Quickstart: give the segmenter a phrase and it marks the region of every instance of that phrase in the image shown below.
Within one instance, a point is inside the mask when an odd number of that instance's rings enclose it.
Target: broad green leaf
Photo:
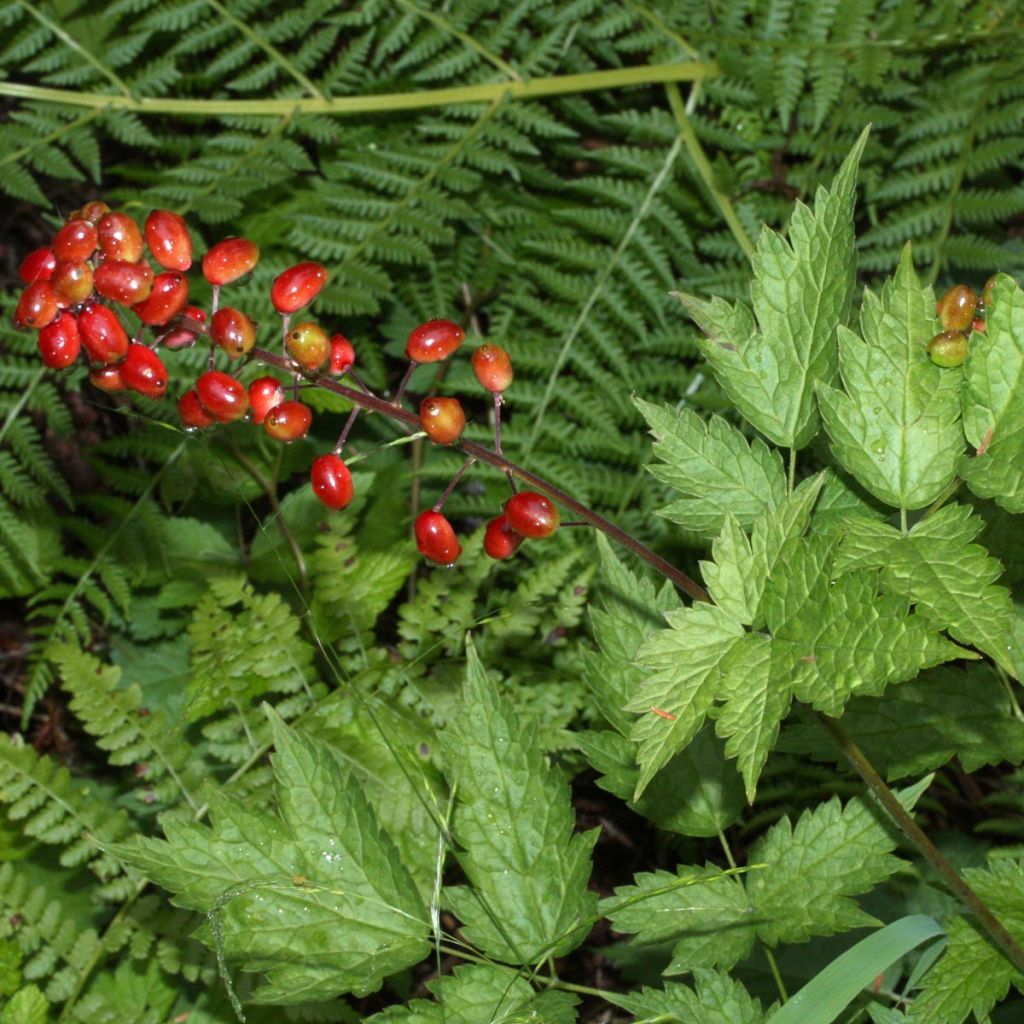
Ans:
[[[743,789],[735,769],[725,758],[722,744],[709,726],[704,726],[685,749],[673,757],[655,777],[639,799],[633,802],[639,771],[635,761],[635,748],[629,740],[610,730],[577,733],[579,746],[589,762],[601,775],[597,780],[599,786],[626,801],[639,813],[664,830],[691,836],[716,836],[738,818],[744,803]]]
[[[1015,717],[1004,686],[988,664],[970,664],[961,669],[941,665],[887,692],[882,699],[855,698],[846,706],[842,725],[876,767],[892,780],[936,769],[957,756],[965,772],[972,773],[983,765],[1007,762],[1019,765],[1024,759],[1024,724]],[[835,761],[839,753],[822,747],[821,726],[813,720],[795,722],[784,731],[777,749]]]
[[[762,229],[752,261],[755,275],[751,285],[752,314],[742,302],[732,306],[718,298],[707,302],[686,294],[679,296],[693,319],[707,336],[698,343],[725,392],[744,418],[780,447],[803,448],[820,429],[814,394],[815,381],[832,382],[837,372],[836,328],[847,319],[854,288],[853,214],[857,168],[868,135],[865,129],[837,174],[831,189],[818,188],[813,211],[798,201],[789,226],[788,240],[767,227]]]
[[[544,759],[537,730],[518,721],[513,706],[502,700],[470,643],[467,648],[467,670],[462,706],[441,736],[458,797],[451,831],[461,851],[456,855],[469,883],[447,890],[448,899],[462,922],[465,937],[490,956],[525,965],[576,948],[589,930],[596,899],[587,889],[591,868],[590,854],[598,832],[573,835],[575,820],[567,784],[561,773]]]
[[[608,1000],[632,1013],[637,1024],[762,1024],[765,1016],[759,1001],[751,996],[740,982],[721,972],[698,969],[693,972],[694,989],[675,982],[667,982],[663,988],[643,988],[636,992],[626,994],[610,992],[605,995]]]
[[[880,297],[865,291],[860,320],[861,337],[842,326],[839,330],[840,370],[845,391],[821,382],[818,391],[822,417],[836,458],[870,493],[895,508],[914,509],[929,505],[955,476],[957,462],[964,448],[959,399],[960,373],[933,365],[924,348],[937,329],[932,288],[921,286],[915,274],[908,245],[904,250],[895,276],[884,284]]]
[[[35,984],[30,984],[16,992],[7,1002],[0,1017],[0,1024],[46,1024],[49,1020],[49,1004],[40,989]]]
[[[890,513],[866,493],[853,479],[830,468],[824,471],[825,482],[814,508],[809,530],[813,533],[827,532],[836,528],[847,518],[854,516],[872,519],[885,519]]]
[[[667,584],[657,591],[649,579],[635,575],[618,557],[605,536],[598,532],[597,543],[600,559],[600,599],[590,610],[591,629],[599,649],[584,652],[585,673],[584,678],[597,708],[608,722],[623,735],[629,732],[633,719],[622,710],[647,675],[635,662],[636,654],[649,635],[664,624],[663,614],[681,607],[674,588]]]
[[[996,277],[991,308],[986,310],[986,331],[972,333],[964,370],[963,407],[964,430],[974,453],[962,458],[958,471],[976,495],[993,499],[1009,511],[1024,512],[1024,293],[1008,275],[1000,274]]]
[[[652,453],[661,461],[649,467],[651,474],[685,496],[659,510],[659,514],[691,531],[711,537],[719,532],[727,515],[735,517],[743,527],[748,527],[756,516],[778,504],[786,494],[786,478],[781,456],[757,437],[751,442],[734,426],[718,416],[713,416],[706,422],[694,412],[684,408],[676,410],[634,399],[656,438]]]
[[[365,1024],[518,1024],[574,1024],[576,1017],[574,1007],[578,1000],[572,993],[552,991],[536,994],[522,973],[500,965],[460,965],[450,974],[426,983],[437,1001],[417,999],[404,1006],[396,1006],[367,1018]]]
[[[915,525],[907,536],[888,524],[862,519],[850,520],[837,560],[837,569],[858,568],[880,569],[884,589],[913,603],[959,642],[976,646],[1013,675],[1014,667],[1010,657],[1012,604],[1008,589],[993,584],[1002,574],[1002,566],[979,545],[971,543],[984,528],[984,522],[966,505],[950,504]]]
[[[979,1022],[1009,991],[1011,983],[1020,991],[1024,991],[1024,977],[975,924],[958,914],[947,923],[948,943],[945,953],[925,977],[921,992],[913,1002],[911,1017],[912,1024],[960,1024],[971,1012]],[[1024,864],[1018,861],[993,860],[987,869],[968,869],[963,872],[965,879],[1018,943],[1024,942]]]
[[[942,928],[932,918],[925,915],[903,917],[863,939],[841,955],[803,987],[769,1018],[767,1024],[830,1024],[838,1019],[851,1002],[881,974],[922,943],[944,935]]]
[[[226,959],[239,962],[244,970],[265,972],[268,983],[255,996],[257,1001],[281,1003],[329,998],[345,991],[363,995],[378,988],[384,978],[422,959],[430,949],[428,914],[390,839],[381,831],[361,790],[340,768],[331,749],[287,728],[268,708],[276,749],[272,758],[280,816],[244,807],[219,793],[210,801],[210,827],[169,815],[162,820],[167,840],[137,838],[117,848],[119,855],[173,894],[174,904],[211,915],[211,941],[221,943]]]

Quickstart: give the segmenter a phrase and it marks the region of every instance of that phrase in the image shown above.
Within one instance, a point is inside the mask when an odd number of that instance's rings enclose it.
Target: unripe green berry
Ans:
[[[953,368],[961,366],[967,357],[968,343],[966,336],[959,331],[944,331],[931,338],[927,346],[927,352],[932,362],[943,368]]]

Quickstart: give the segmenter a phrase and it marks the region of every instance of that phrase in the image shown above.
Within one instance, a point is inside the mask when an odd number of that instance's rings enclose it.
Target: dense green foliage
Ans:
[[[0,0],[0,188],[10,211],[0,333],[0,605],[29,647],[0,739],[0,1023],[288,1020],[419,1024],[598,1020],[732,1024],[952,1024],[1019,1019],[1024,977],[918,860],[822,729],[818,715],[835,716],[925,825],[948,827],[938,844],[1018,942],[1024,942],[1024,718],[1018,704],[1024,633],[1024,300],[1019,220],[1024,211],[1024,12],[1017,5],[875,0],[620,3],[204,0],[112,0],[99,18],[86,0]],[[296,259],[321,259],[332,272],[315,314],[353,340],[364,379],[380,391],[397,385],[407,331],[428,316],[452,316],[513,354],[505,453],[614,520],[704,581],[711,601],[688,603],[593,531],[566,529],[499,565],[480,552],[480,529],[507,493],[502,474],[478,468],[445,506],[463,536],[464,555],[451,572],[423,567],[408,536],[413,511],[429,506],[462,461],[457,450],[394,444],[355,464],[356,501],[329,515],[304,485],[311,458],[333,445],[349,403],[317,392],[313,435],[285,448],[242,422],[202,436],[180,430],[172,403],[112,399],[87,386],[81,367],[60,378],[38,368],[34,338],[11,329],[18,261],[84,200],[98,196],[140,217],[157,205],[185,215],[201,248],[232,233],[257,239],[263,259],[234,297],[269,325],[268,282]],[[928,362],[936,288],[1000,271],[994,300],[962,372]],[[466,395],[470,439],[488,444],[492,427],[465,357],[415,373],[411,391]],[[397,438],[385,417],[361,416],[354,438],[360,455]],[[171,354],[175,380],[194,380],[206,352]],[[826,968],[853,961],[849,994]]]

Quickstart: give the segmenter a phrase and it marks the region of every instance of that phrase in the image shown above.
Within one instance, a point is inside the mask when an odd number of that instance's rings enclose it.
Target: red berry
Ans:
[[[524,539],[523,535],[519,534],[509,526],[506,514],[502,514],[488,522],[485,532],[483,545],[486,554],[491,558],[501,560],[510,557],[518,548]]]
[[[484,388],[492,392],[502,392],[512,383],[513,373],[510,358],[506,350],[495,344],[486,343],[475,350],[471,358],[472,367],[479,382]]]
[[[93,302],[78,313],[78,327],[82,343],[90,360],[95,363],[112,364],[120,361],[128,353],[129,339],[116,315],[107,306]]]
[[[355,362],[355,349],[345,336],[339,333],[330,337],[330,363],[328,371],[331,375],[337,376],[346,372]]]
[[[985,333],[986,329],[986,319],[977,317],[972,321],[971,330],[974,332],[981,333]]]
[[[178,409],[181,422],[186,429],[202,429],[210,426],[216,421],[205,411],[200,402],[197,392],[193,389],[184,393],[178,401]]]
[[[544,538],[553,533],[559,524],[560,519],[558,511],[549,499],[539,493],[530,491],[522,491],[512,496],[506,501],[504,509],[510,527],[519,534],[531,538]]]
[[[215,419],[221,422],[231,422],[244,416],[248,409],[248,396],[245,388],[238,380],[221,371],[209,370],[200,376],[195,386],[200,402],[205,410]]]
[[[104,215],[99,221],[97,227],[100,248],[104,258],[110,260],[116,260],[134,263],[142,259],[144,248],[142,234],[133,218],[123,212],[111,212]]]
[[[54,320],[60,311],[56,294],[48,281],[39,280],[27,286],[20,297],[14,315],[14,321],[17,326],[38,329],[42,328]]]
[[[298,401],[286,401],[272,407],[266,415],[263,425],[266,433],[277,440],[291,442],[306,436],[312,421],[312,413],[308,406]]]
[[[310,303],[317,295],[327,281],[328,273],[321,263],[313,262],[304,262],[291,267],[281,273],[274,281],[271,290],[271,299],[277,311],[283,314],[291,314]]]
[[[154,279],[150,266],[144,262],[131,262],[114,259],[108,259],[98,265],[95,271],[95,288],[99,294],[122,305],[133,306],[146,300],[151,295]]]
[[[433,442],[439,444],[452,444],[462,433],[466,422],[464,412],[458,399],[450,397],[432,397],[424,400],[421,404],[419,413],[421,426]]]
[[[256,338],[256,325],[246,314],[233,307],[222,307],[211,317],[210,334],[214,341],[233,359],[239,358],[253,348]]]
[[[63,369],[73,364],[79,355],[81,345],[76,318],[72,313],[63,312],[55,320],[41,329],[38,336],[38,346],[41,358],[45,366],[54,369]]]
[[[86,203],[79,212],[80,218],[96,224],[110,211],[110,207],[104,202],[99,200],[94,200]]]
[[[170,271],[158,275],[154,278],[151,291],[148,298],[134,305],[133,310],[145,324],[152,326],[162,326],[183,310],[188,298],[188,281],[180,272]]]
[[[415,521],[414,530],[418,549],[422,555],[440,565],[452,565],[461,554],[461,546],[450,523],[444,515],[434,510],[429,510],[420,514]]]
[[[54,254],[58,260],[84,261],[91,257],[98,244],[98,228],[88,221],[77,218],[68,221],[54,236],[51,245]]]
[[[149,214],[145,224],[145,237],[154,258],[159,265],[168,270],[186,271],[191,267],[193,251],[191,239],[184,219],[178,214],[168,210],[156,209]]]
[[[93,385],[101,390],[110,393],[119,392],[125,390],[125,386],[121,377],[121,364],[112,364],[92,368],[89,377]]]
[[[86,300],[93,291],[94,273],[91,264],[84,261],[59,261],[48,282],[53,289],[60,307],[76,305]]]
[[[252,421],[256,424],[263,424],[268,412],[285,401],[285,394],[283,386],[280,381],[273,377],[265,376],[252,381],[248,389],[248,395],[252,417]]]
[[[166,392],[168,377],[166,367],[157,354],[144,345],[132,343],[129,347],[125,360],[120,364],[121,378],[126,387],[148,398],[161,398]]]
[[[205,278],[211,285],[220,286],[231,283],[246,275],[254,268],[259,258],[259,246],[249,239],[233,237],[217,242],[204,256],[202,262],[202,271]]]
[[[328,359],[331,353],[331,345],[326,333],[315,322],[302,322],[290,331],[286,339],[286,346],[291,357],[301,366],[310,371],[318,370]]]
[[[945,331],[955,331],[966,330],[971,324],[974,318],[978,303],[978,296],[971,287],[962,284],[950,287],[936,303],[936,312],[940,319]]]
[[[350,471],[342,459],[337,454],[326,454],[315,459],[311,467],[310,476],[314,493],[319,500],[329,508],[337,510],[343,509],[351,502],[353,495],[353,486]]]
[[[429,363],[445,359],[458,349],[465,337],[463,329],[454,322],[447,320],[432,320],[417,326],[408,337],[405,353],[410,360],[419,363]]]
[[[24,283],[29,284],[39,281],[48,281],[56,268],[58,262],[57,258],[50,247],[42,247],[34,250],[27,255],[19,267],[19,275]]]

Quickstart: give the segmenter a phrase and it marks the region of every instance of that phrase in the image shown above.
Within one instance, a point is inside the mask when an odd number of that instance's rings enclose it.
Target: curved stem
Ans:
[[[658,572],[696,600],[709,600],[707,592],[691,578],[644,545],[630,534],[577,500],[560,488],[491,450],[475,442],[460,440],[450,445],[471,457],[518,479],[535,490],[546,495],[581,519],[603,532],[612,540],[626,548],[648,563]],[[321,375],[312,375],[310,379],[323,388],[346,398],[354,404],[370,411],[379,413],[401,423],[412,431],[419,432],[420,422],[418,416],[382,398],[353,389]],[[284,358],[261,348],[254,348],[250,354],[255,360],[288,372],[294,372],[294,366]]]

